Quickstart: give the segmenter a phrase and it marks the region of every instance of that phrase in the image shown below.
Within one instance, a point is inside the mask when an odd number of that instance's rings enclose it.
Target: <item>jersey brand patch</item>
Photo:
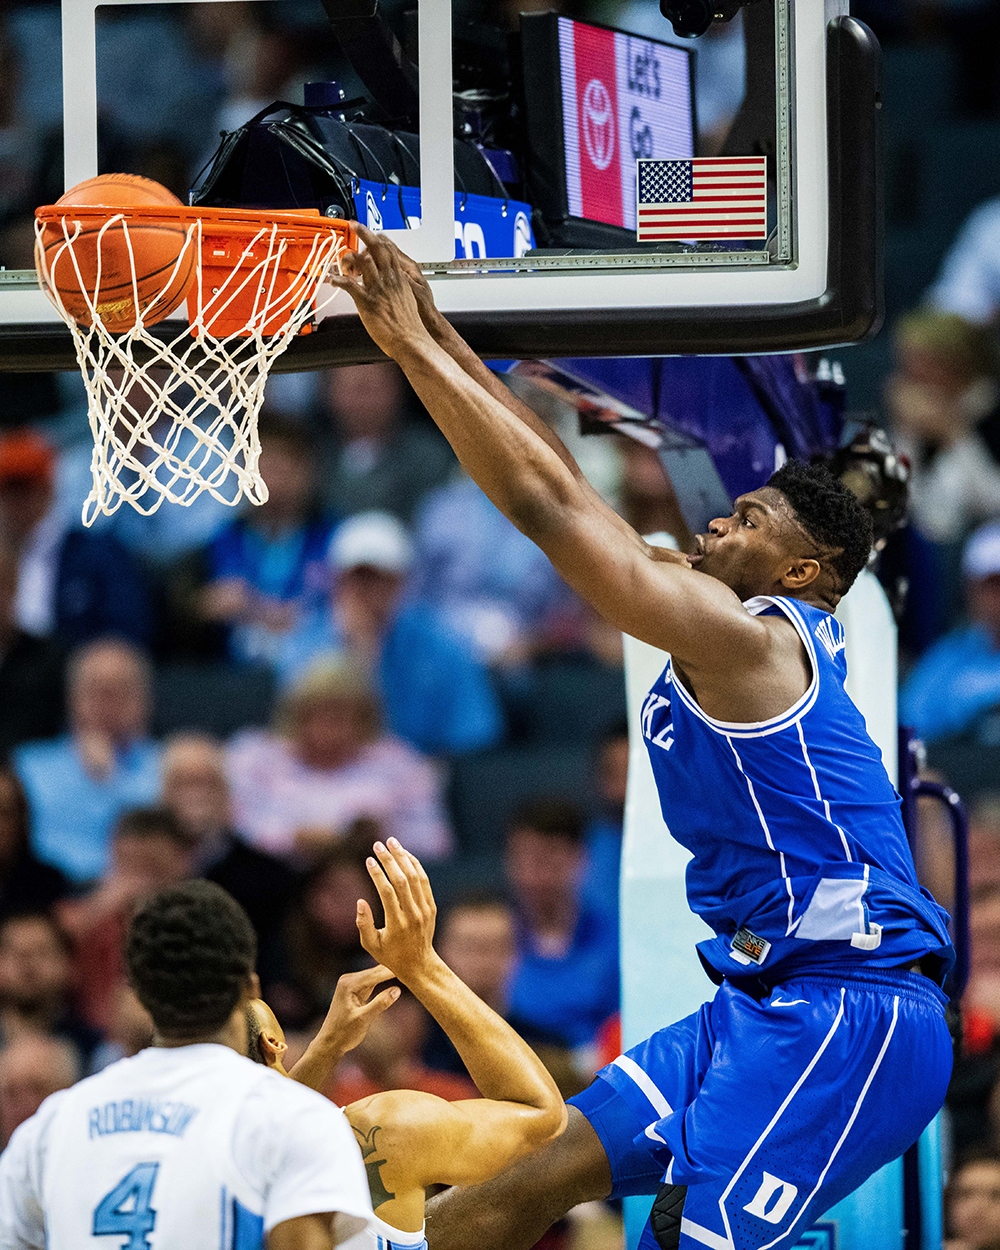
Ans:
[[[732,940],[732,954],[741,963],[754,963],[758,965],[762,964],[771,948],[771,943],[765,939],[760,937],[744,926],[739,929]]]

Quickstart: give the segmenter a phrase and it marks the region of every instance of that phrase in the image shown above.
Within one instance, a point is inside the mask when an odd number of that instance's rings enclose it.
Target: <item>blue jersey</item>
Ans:
[[[813,673],[807,692],[785,713],[759,723],[726,723],[707,716],[668,664],[643,704],[642,725],[665,821],[673,837],[693,853],[686,880],[689,903],[717,935],[699,945],[700,955],[715,979],[757,975],[772,983],[797,969],[846,964],[899,966],[931,953],[939,956],[941,977],[953,961],[945,911],[919,886],[901,818],[900,801],[860,713],[844,689],[846,669],[842,626],[831,614],[793,599],[759,596],[745,605],[752,614],[784,614],[801,636]]]

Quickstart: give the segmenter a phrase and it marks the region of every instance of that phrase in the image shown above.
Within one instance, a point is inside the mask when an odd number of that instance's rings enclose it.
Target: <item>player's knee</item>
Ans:
[[[653,1204],[650,1216],[650,1224],[657,1242],[662,1250],[677,1250],[680,1244],[681,1222],[687,1188],[686,1186],[666,1183],[660,1189]]]

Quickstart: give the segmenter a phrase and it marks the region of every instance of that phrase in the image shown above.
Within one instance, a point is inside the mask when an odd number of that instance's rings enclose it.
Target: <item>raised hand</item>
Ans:
[[[361,1043],[375,1018],[387,1009],[399,996],[399,987],[391,987],[375,994],[376,986],[392,977],[392,973],[384,964],[376,967],[342,975],[338,980],[330,1007],[320,1031],[340,1050],[346,1053]]]
[[[412,278],[413,262],[409,262],[389,239],[357,223],[355,231],[365,244],[365,251],[347,251],[339,257],[340,275],[328,274],[326,281],[351,295],[362,321],[376,345],[391,356],[428,338],[428,332],[423,322]],[[412,266],[409,274],[403,262]]]
[[[365,900],[358,900],[357,923],[362,944],[366,951],[405,983],[420,979],[438,960],[432,945],[436,914],[436,906],[427,876],[419,861],[402,847],[395,838],[390,838],[387,845],[377,841],[374,848],[376,858],[368,857],[367,867],[380,897],[385,915],[384,928],[376,927],[370,906]]]
[[[387,967],[380,965],[354,973],[344,974],[339,978],[331,1004],[320,1030],[288,1074],[294,1079],[315,1089],[322,1089],[343,1056],[362,1042],[375,1018],[383,1013],[399,997],[400,991],[395,985],[375,994],[376,987],[393,975]]]

